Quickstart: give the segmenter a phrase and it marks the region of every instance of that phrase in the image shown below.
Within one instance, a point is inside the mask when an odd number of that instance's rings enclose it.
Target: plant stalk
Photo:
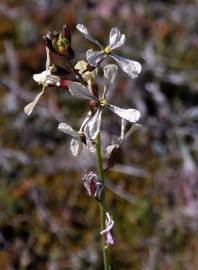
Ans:
[[[106,211],[106,200],[105,187],[104,172],[102,163],[101,146],[100,132],[99,132],[96,139],[96,153],[97,163],[98,175],[100,180],[104,187],[101,195],[100,210],[100,221],[101,231],[105,229],[105,221],[106,215],[105,217]],[[110,265],[109,254],[109,249],[107,244],[106,246],[104,235],[102,235],[102,246],[103,254],[104,266],[104,270],[109,270],[111,269]]]

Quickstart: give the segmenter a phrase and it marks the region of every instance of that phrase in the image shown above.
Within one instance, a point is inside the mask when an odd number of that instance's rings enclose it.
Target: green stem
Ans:
[[[96,154],[97,162],[98,174],[99,178],[102,183],[104,187],[101,195],[100,210],[100,221],[101,231],[105,229],[105,223],[106,205],[105,187],[104,172],[102,162],[101,150],[101,146],[100,133],[99,133],[96,139]],[[106,245],[104,236],[102,236],[102,244],[103,254],[104,266],[104,270],[109,270],[111,269],[109,259],[109,252],[108,245]]]

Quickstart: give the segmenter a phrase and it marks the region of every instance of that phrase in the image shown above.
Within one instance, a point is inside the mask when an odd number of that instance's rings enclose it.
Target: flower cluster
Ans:
[[[118,66],[133,79],[137,77],[141,71],[141,64],[137,62],[117,55],[112,52],[125,44],[126,38],[116,27],[112,28],[109,35],[109,41],[107,46],[102,46],[99,41],[92,37],[87,28],[83,24],[78,24],[77,29],[90,41],[97,45],[100,49],[98,52],[91,49],[86,52],[86,60],[81,60],[74,65],[71,62],[75,55],[71,44],[71,35],[67,26],[63,26],[63,33],[55,32],[48,32],[44,38],[46,47],[46,69],[39,74],[33,75],[33,78],[37,83],[42,85],[42,90],[31,103],[25,106],[24,110],[27,115],[30,115],[47,87],[63,87],[69,90],[70,94],[75,97],[87,100],[89,103],[90,109],[82,123],[79,130],[75,130],[67,123],[60,123],[57,129],[72,137],[70,144],[70,150],[75,157],[80,155],[83,149],[84,144],[91,153],[95,152],[96,141],[101,128],[102,117],[104,109],[110,111],[121,118],[121,131],[119,137],[113,136],[111,143],[106,149],[107,168],[113,166],[113,159],[118,150],[125,139],[140,126],[137,122],[140,117],[140,112],[132,108],[121,108],[112,104],[109,99],[109,94],[115,83],[118,73]],[[97,174],[91,171],[82,178],[84,187],[90,197],[97,199],[100,204],[103,197],[104,181],[98,178]],[[107,244],[110,245],[114,243],[111,233],[114,223],[109,213],[105,211],[106,218],[105,223],[105,227],[101,232]],[[103,91],[99,92],[96,82],[97,72],[103,60],[108,57],[114,60],[117,64],[107,64],[103,66],[104,84]],[[65,59],[69,68],[67,71],[51,63],[51,59],[50,54],[57,54]],[[72,72],[72,80],[66,77]]]
[[[78,23],[77,28],[88,40],[89,40],[97,45],[100,49],[100,51],[94,51],[91,49],[87,51],[86,55],[88,63],[92,66],[96,66],[101,62],[105,59],[104,58],[108,56],[115,60],[122,70],[129,75],[133,79],[137,77],[141,71],[141,64],[136,61],[130,60],[114,54],[111,52],[115,49],[120,47],[124,45],[126,39],[125,35],[120,33],[120,31],[116,28],[115,27],[111,29],[109,36],[109,42],[107,46],[105,47],[102,46],[99,41],[92,37],[88,30],[84,25]]]
[[[36,97],[32,102],[25,106],[24,110],[27,115],[30,115],[39,100],[44,93],[45,90],[47,86],[53,86],[57,85],[60,81],[60,78],[57,76],[52,74],[53,72],[54,66],[50,66],[50,52],[48,48],[46,47],[47,60],[46,61],[46,67],[45,71],[44,71],[39,74],[35,74],[34,73],[33,78],[37,83],[42,85],[43,86],[42,90]]]

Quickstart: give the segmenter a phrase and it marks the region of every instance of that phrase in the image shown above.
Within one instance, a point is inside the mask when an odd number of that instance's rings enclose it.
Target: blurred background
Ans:
[[[42,88],[32,80],[32,75],[45,69],[45,49],[42,37],[50,30],[61,31],[63,23],[70,26],[72,33],[72,44],[76,54],[75,63],[80,59],[85,59],[85,51],[93,47],[74,27],[78,22],[86,25],[92,34],[103,44],[107,44],[110,29],[115,26],[127,35],[127,43],[116,53],[142,63],[143,69],[137,80],[131,80],[121,71],[112,98],[113,104],[123,107],[134,107],[140,110],[142,127],[123,143],[119,159],[114,167],[106,175],[109,210],[115,220],[114,233],[115,244],[111,249],[112,269],[158,270],[198,270],[198,174],[196,163],[198,156],[198,31],[197,0],[178,1],[82,0],[65,1],[61,0],[0,0],[0,270],[45,270],[65,270],[69,269],[84,270],[102,270],[102,260],[100,247],[98,205],[84,192],[81,177],[91,169],[95,171],[95,162],[90,154],[84,151],[82,156],[76,159],[72,157],[69,148],[70,138],[57,130],[58,123],[64,121],[78,128],[88,108],[85,101],[72,98],[65,90],[52,88],[48,90],[30,117],[25,116],[23,109],[26,104],[32,100]],[[120,119],[109,112],[103,117],[102,134],[104,146],[108,144],[112,135],[120,135]],[[97,83],[102,87],[103,83],[101,75]]]

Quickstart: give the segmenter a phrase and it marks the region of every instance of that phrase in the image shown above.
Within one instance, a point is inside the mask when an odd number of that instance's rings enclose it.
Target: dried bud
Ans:
[[[101,194],[102,188],[103,190],[103,186],[102,184],[99,180],[97,175],[91,171],[89,174],[87,174],[82,178],[84,186],[87,191],[89,195],[90,196],[96,198],[100,200]]]

